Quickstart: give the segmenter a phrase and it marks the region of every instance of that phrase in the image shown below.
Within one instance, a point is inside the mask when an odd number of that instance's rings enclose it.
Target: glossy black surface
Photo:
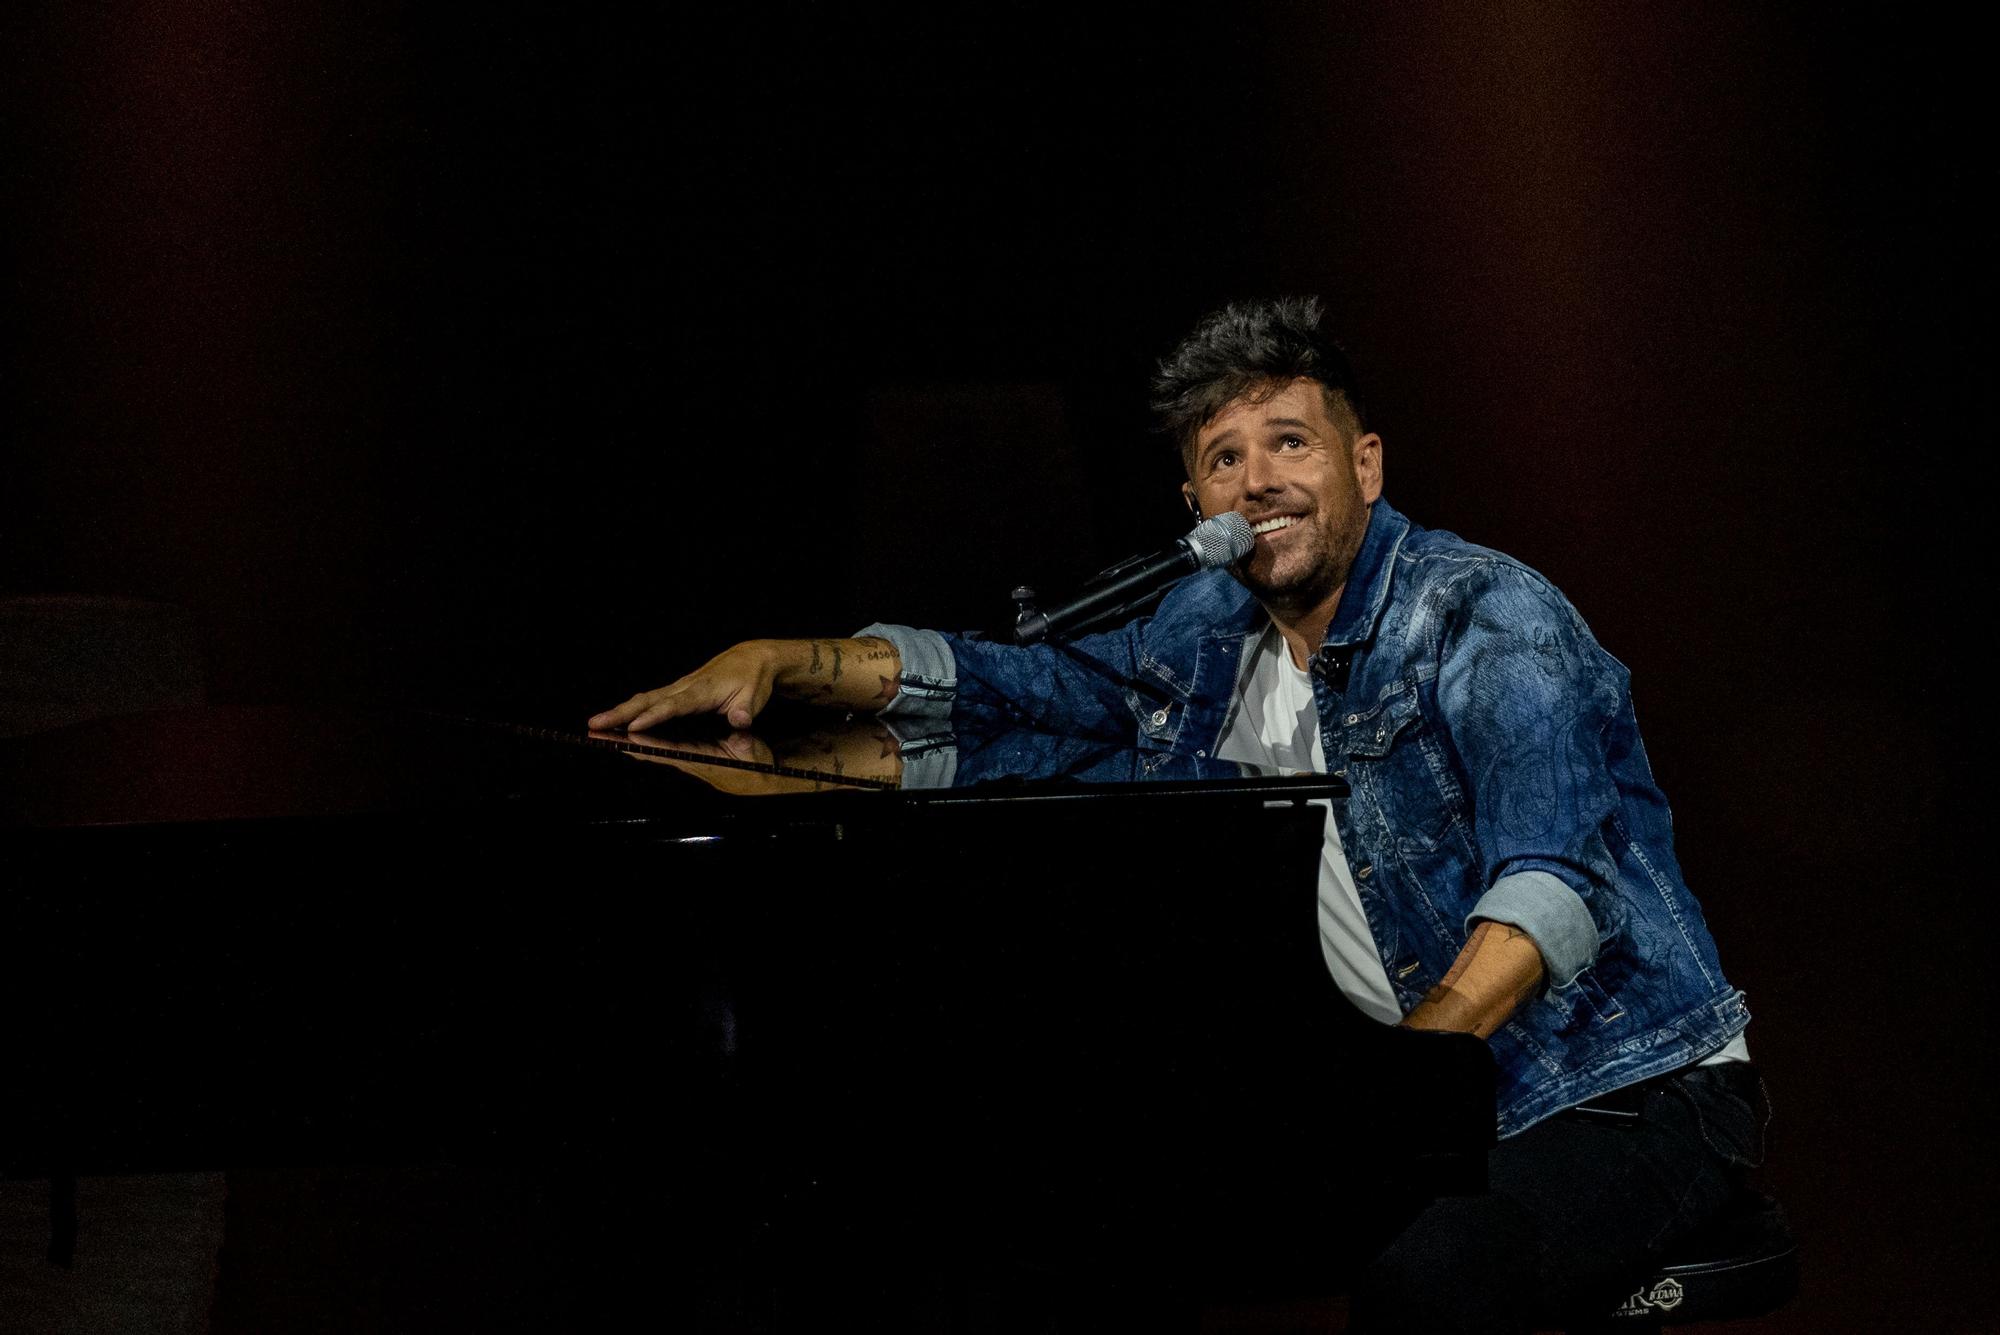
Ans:
[[[982,756],[976,783],[965,775],[952,788],[902,791],[901,802],[949,802],[1108,791],[1135,784],[1160,795],[1216,787],[1317,797],[1345,790],[1328,776],[1284,775],[1225,762],[1167,761],[1108,743],[1009,729],[890,733],[873,721],[793,715],[753,734],[727,734],[696,724],[674,733],[624,735],[423,713],[272,707],[198,707],[95,720],[32,736],[0,739],[0,832],[200,825],[249,821],[489,817],[536,823],[690,822],[692,812],[727,822],[749,816],[728,798],[898,788],[899,758],[943,746]],[[793,809],[783,805],[756,813],[759,819],[784,819]]]
[[[958,737],[957,748],[985,747],[979,787],[881,788],[922,746],[852,729],[635,742],[423,718],[268,710],[203,710],[93,723],[0,746],[8,863],[6,1003],[21,1035],[11,1066],[25,1097],[3,1150],[8,1170],[216,1167],[264,1163],[489,1159],[606,1164],[653,1175],[696,1291],[718,1313],[809,1293],[851,1311],[881,1249],[944,1269],[971,1255],[1114,1274],[1192,1266],[1211,1276],[1249,1274],[1305,1247],[1323,1276],[1426,1190],[1476,1184],[1492,1124],[1490,1058],[1481,1042],[1385,1029],[1362,1018],[1334,990],[1315,935],[1315,888],[1327,779],[1152,767],[1150,759],[1056,739]]]

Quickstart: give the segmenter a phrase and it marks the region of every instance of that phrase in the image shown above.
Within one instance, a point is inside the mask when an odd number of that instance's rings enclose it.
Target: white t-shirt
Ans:
[[[1236,707],[1216,751],[1219,758],[1290,772],[1326,773],[1327,767],[1309,673],[1295,666],[1281,633],[1273,626],[1267,628],[1240,681]],[[1390,1024],[1403,1018],[1363,909],[1328,800],[1314,803],[1327,810],[1318,884],[1318,919],[1322,949],[1331,974],[1345,996],[1371,1018]]]

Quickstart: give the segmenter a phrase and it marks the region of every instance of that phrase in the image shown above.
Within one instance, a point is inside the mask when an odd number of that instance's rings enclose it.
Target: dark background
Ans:
[[[747,635],[845,631],[874,618],[950,626],[994,623],[1019,579],[1054,589],[1183,528],[1173,454],[1146,431],[1147,366],[1206,308],[1237,295],[1319,292],[1354,355],[1400,509],[1522,558],[1554,579],[1627,665],[1691,879],[1758,1018],[1750,1036],[1779,1106],[1772,1180],[1806,1235],[1807,1290],[1784,1323],[1801,1330],[1982,1326],[1991,1203],[1984,888],[1955,836],[1970,817],[1972,702],[1961,663],[1987,615],[1969,596],[1974,483],[1973,316],[1985,286],[1971,194],[1993,174],[1973,122],[1968,34],[1926,29],[1899,7],[1313,5],[1232,7],[1197,21],[1010,5],[963,12],[800,6],[740,16],[563,6],[246,3],[81,6],[7,20],[0,594],[79,592],[158,598],[193,612],[215,701],[403,700],[576,720]]]

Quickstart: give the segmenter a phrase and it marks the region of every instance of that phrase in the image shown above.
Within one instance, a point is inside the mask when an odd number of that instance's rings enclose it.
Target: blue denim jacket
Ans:
[[[1544,955],[1550,986],[1490,1039],[1499,1065],[1498,1131],[1504,1138],[1563,1108],[1712,1055],[1749,1023],[1744,997],[1723,978],[1712,938],[1674,859],[1669,809],[1650,772],[1631,704],[1628,671],[1600,647],[1569,602],[1540,575],[1506,556],[1418,526],[1379,500],[1312,676],[1325,754],[1351,790],[1333,813],[1384,966],[1406,1013],[1446,974],[1478,917],[1525,929]],[[897,643],[904,671],[894,712],[993,711],[1047,729],[1102,736],[1167,757],[1211,758],[1235,704],[1238,675],[1269,618],[1249,593],[1221,570],[1179,582],[1149,618],[1063,646],[1021,647],[882,625],[868,629]]]

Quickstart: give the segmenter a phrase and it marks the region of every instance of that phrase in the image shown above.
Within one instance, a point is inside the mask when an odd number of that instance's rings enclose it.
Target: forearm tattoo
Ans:
[[[832,695],[851,663],[869,664],[894,663],[899,657],[891,642],[872,637],[850,642],[835,640],[813,640],[809,642],[810,658],[805,674],[819,695]],[[876,672],[881,687],[872,698],[886,702],[896,694],[897,686],[894,676],[884,676]]]
[[[818,694],[831,694],[842,675],[844,652],[839,642],[832,640],[814,640],[810,642],[811,656],[806,675],[815,681]]]

